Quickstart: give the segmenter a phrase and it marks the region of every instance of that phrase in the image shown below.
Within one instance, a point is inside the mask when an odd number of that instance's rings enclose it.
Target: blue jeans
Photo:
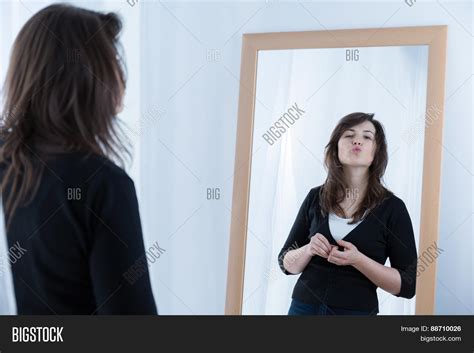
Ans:
[[[339,308],[331,307],[326,305],[322,303],[318,304],[310,304],[304,303],[293,298],[287,315],[367,315],[376,315],[376,312],[365,311],[361,311]]]

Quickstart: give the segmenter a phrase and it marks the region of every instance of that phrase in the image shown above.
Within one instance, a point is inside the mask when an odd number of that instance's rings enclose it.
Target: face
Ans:
[[[354,126],[343,132],[341,137],[338,142],[338,156],[340,161],[343,166],[360,167],[369,167],[374,159],[375,143],[375,127],[371,121],[365,121],[358,125]]]

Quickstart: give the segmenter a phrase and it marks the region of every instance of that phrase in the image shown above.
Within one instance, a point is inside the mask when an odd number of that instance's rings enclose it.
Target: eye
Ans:
[[[350,138],[354,136],[355,135],[347,135],[344,137],[349,138]]]
[[[366,136],[363,138],[371,140],[371,138],[372,137]]]

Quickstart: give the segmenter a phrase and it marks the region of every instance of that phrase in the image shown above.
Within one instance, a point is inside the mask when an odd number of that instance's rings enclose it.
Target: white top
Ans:
[[[331,234],[335,240],[340,240],[346,236],[349,233],[363,221],[363,219],[356,223],[352,224],[346,224],[352,219],[348,218],[343,218],[338,216],[334,213],[330,212],[329,215],[329,227]]]

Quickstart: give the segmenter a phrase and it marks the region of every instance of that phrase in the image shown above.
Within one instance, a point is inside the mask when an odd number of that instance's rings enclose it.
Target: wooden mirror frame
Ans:
[[[241,315],[242,311],[249,201],[249,194],[252,158],[253,124],[254,119],[257,70],[257,55],[260,50],[271,50],[325,48],[346,48],[392,46],[429,45],[426,107],[425,112],[425,131],[421,204],[420,233],[418,255],[422,254],[425,250],[438,240],[439,226],[441,165],[442,155],[442,135],[444,116],[445,77],[447,26],[434,26],[313,31],[243,34],[242,46],[239,100],[232,204],[225,315]],[[415,315],[434,315],[437,259],[435,259],[417,278]],[[441,112],[438,118],[427,123],[429,107],[438,107]]]

